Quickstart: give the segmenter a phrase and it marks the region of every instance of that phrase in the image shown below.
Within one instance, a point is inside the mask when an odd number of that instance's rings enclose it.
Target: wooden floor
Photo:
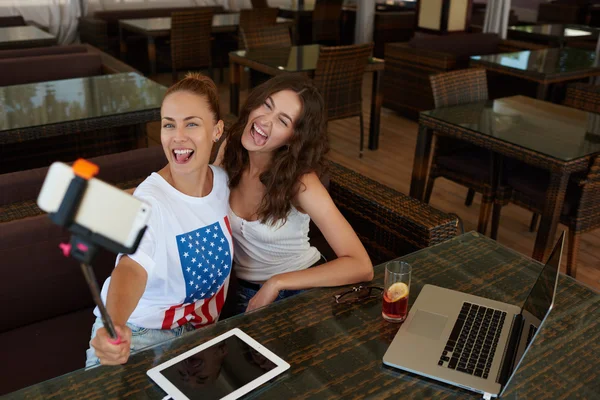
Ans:
[[[378,151],[365,150],[362,160],[358,157],[359,141],[359,117],[330,122],[328,128],[331,150],[328,156],[332,160],[399,191],[408,194],[418,127],[416,122],[401,117],[393,111],[383,108],[381,118],[381,129]],[[467,189],[441,178],[436,181],[430,204],[437,209],[458,214],[464,222],[465,231],[476,230],[480,199],[477,194],[471,207],[464,206]],[[527,232],[532,213],[513,205],[503,208],[498,238],[499,242],[527,256],[531,256],[535,239],[535,233]],[[582,234],[577,280],[600,291],[600,229],[583,235]],[[363,87],[363,102],[365,130],[365,149],[367,148],[368,129],[370,116],[370,96],[371,90],[370,77],[366,76]],[[224,83],[219,83],[219,88],[222,112],[229,112],[229,86],[226,78]],[[162,74],[152,78],[165,85],[170,85],[170,74]],[[149,133],[152,143],[158,144],[158,126]],[[245,101],[246,91],[241,92],[241,102]],[[560,225],[559,231],[566,230],[566,226]],[[566,255],[563,259],[563,272],[566,262]]]

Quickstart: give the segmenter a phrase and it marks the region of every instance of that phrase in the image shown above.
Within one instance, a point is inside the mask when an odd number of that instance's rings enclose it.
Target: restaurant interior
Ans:
[[[36,202],[50,165],[57,161],[69,164],[82,157],[99,166],[98,178],[123,190],[134,188],[167,163],[161,142],[161,104],[168,88],[192,70],[210,77],[217,86],[225,138],[252,90],[275,75],[298,74],[310,78],[324,99],[328,141],[326,189],[364,246],[374,267],[374,280],[361,287],[384,286],[386,263],[397,258],[412,265],[409,308],[424,284],[432,284],[521,306],[562,232],[565,239],[553,308],[503,392],[502,398],[600,398],[600,2],[583,0],[0,0],[0,296],[4,310],[0,330],[0,394],[12,398],[168,398],[146,371],[231,329],[239,328],[291,365],[289,370],[248,394],[248,398],[352,399],[357,398],[481,398],[481,394],[382,364],[382,357],[401,325],[388,322],[381,315],[381,296],[368,295],[348,304],[338,304],[336,296],[353,286],[315,288],[251,312],[226,319],[133,354],[125,365],[84,368],[96,302],[76,261],[63,255],[59,247],[72,233],[54,223]],[[91,264],[100,286],[115,268],[115,253],[102,249]],[[315,225],[311,225],[310,240],[328,260],[337,258]],[[220,138],[210,153],[213,161],[224,140]]]

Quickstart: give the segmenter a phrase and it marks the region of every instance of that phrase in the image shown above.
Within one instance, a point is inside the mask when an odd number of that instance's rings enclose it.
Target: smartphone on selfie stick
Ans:
[[[100,312],[103,323],[111,338],[111,343],[119,345],[120,339],[101,299],[99,286],[91,265],[100,247],[115,253],[131,254],[135,252],[145,232],[151,209],[150,205],[139,200],[125,192],[94,177],[100,171],[97,165],[80,158],[71,166],[61,162],[55,162],[50,167],[37,200],[38,207],[45,211],[53,222],[68,229],[72,235],[69,243],[61,243],[59,246],[65,256],[74,258],[80,262],[82,270],[94,300]]]

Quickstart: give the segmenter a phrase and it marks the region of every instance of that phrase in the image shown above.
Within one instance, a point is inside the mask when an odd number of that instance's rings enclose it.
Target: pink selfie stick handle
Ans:
[[[110,344],[117,345],[121,343],[121,338],[118,334],[116,339],[112,339],[112,338],[108,340]]]

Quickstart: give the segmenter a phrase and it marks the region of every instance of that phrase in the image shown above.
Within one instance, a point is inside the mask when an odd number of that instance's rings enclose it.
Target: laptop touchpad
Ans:
[[[436,314],[421,310],[417,310],[417,312],[412,319],[407,331],[413,334],[435,340],[439,339],[447,322],[447,317],[442,315]]]

